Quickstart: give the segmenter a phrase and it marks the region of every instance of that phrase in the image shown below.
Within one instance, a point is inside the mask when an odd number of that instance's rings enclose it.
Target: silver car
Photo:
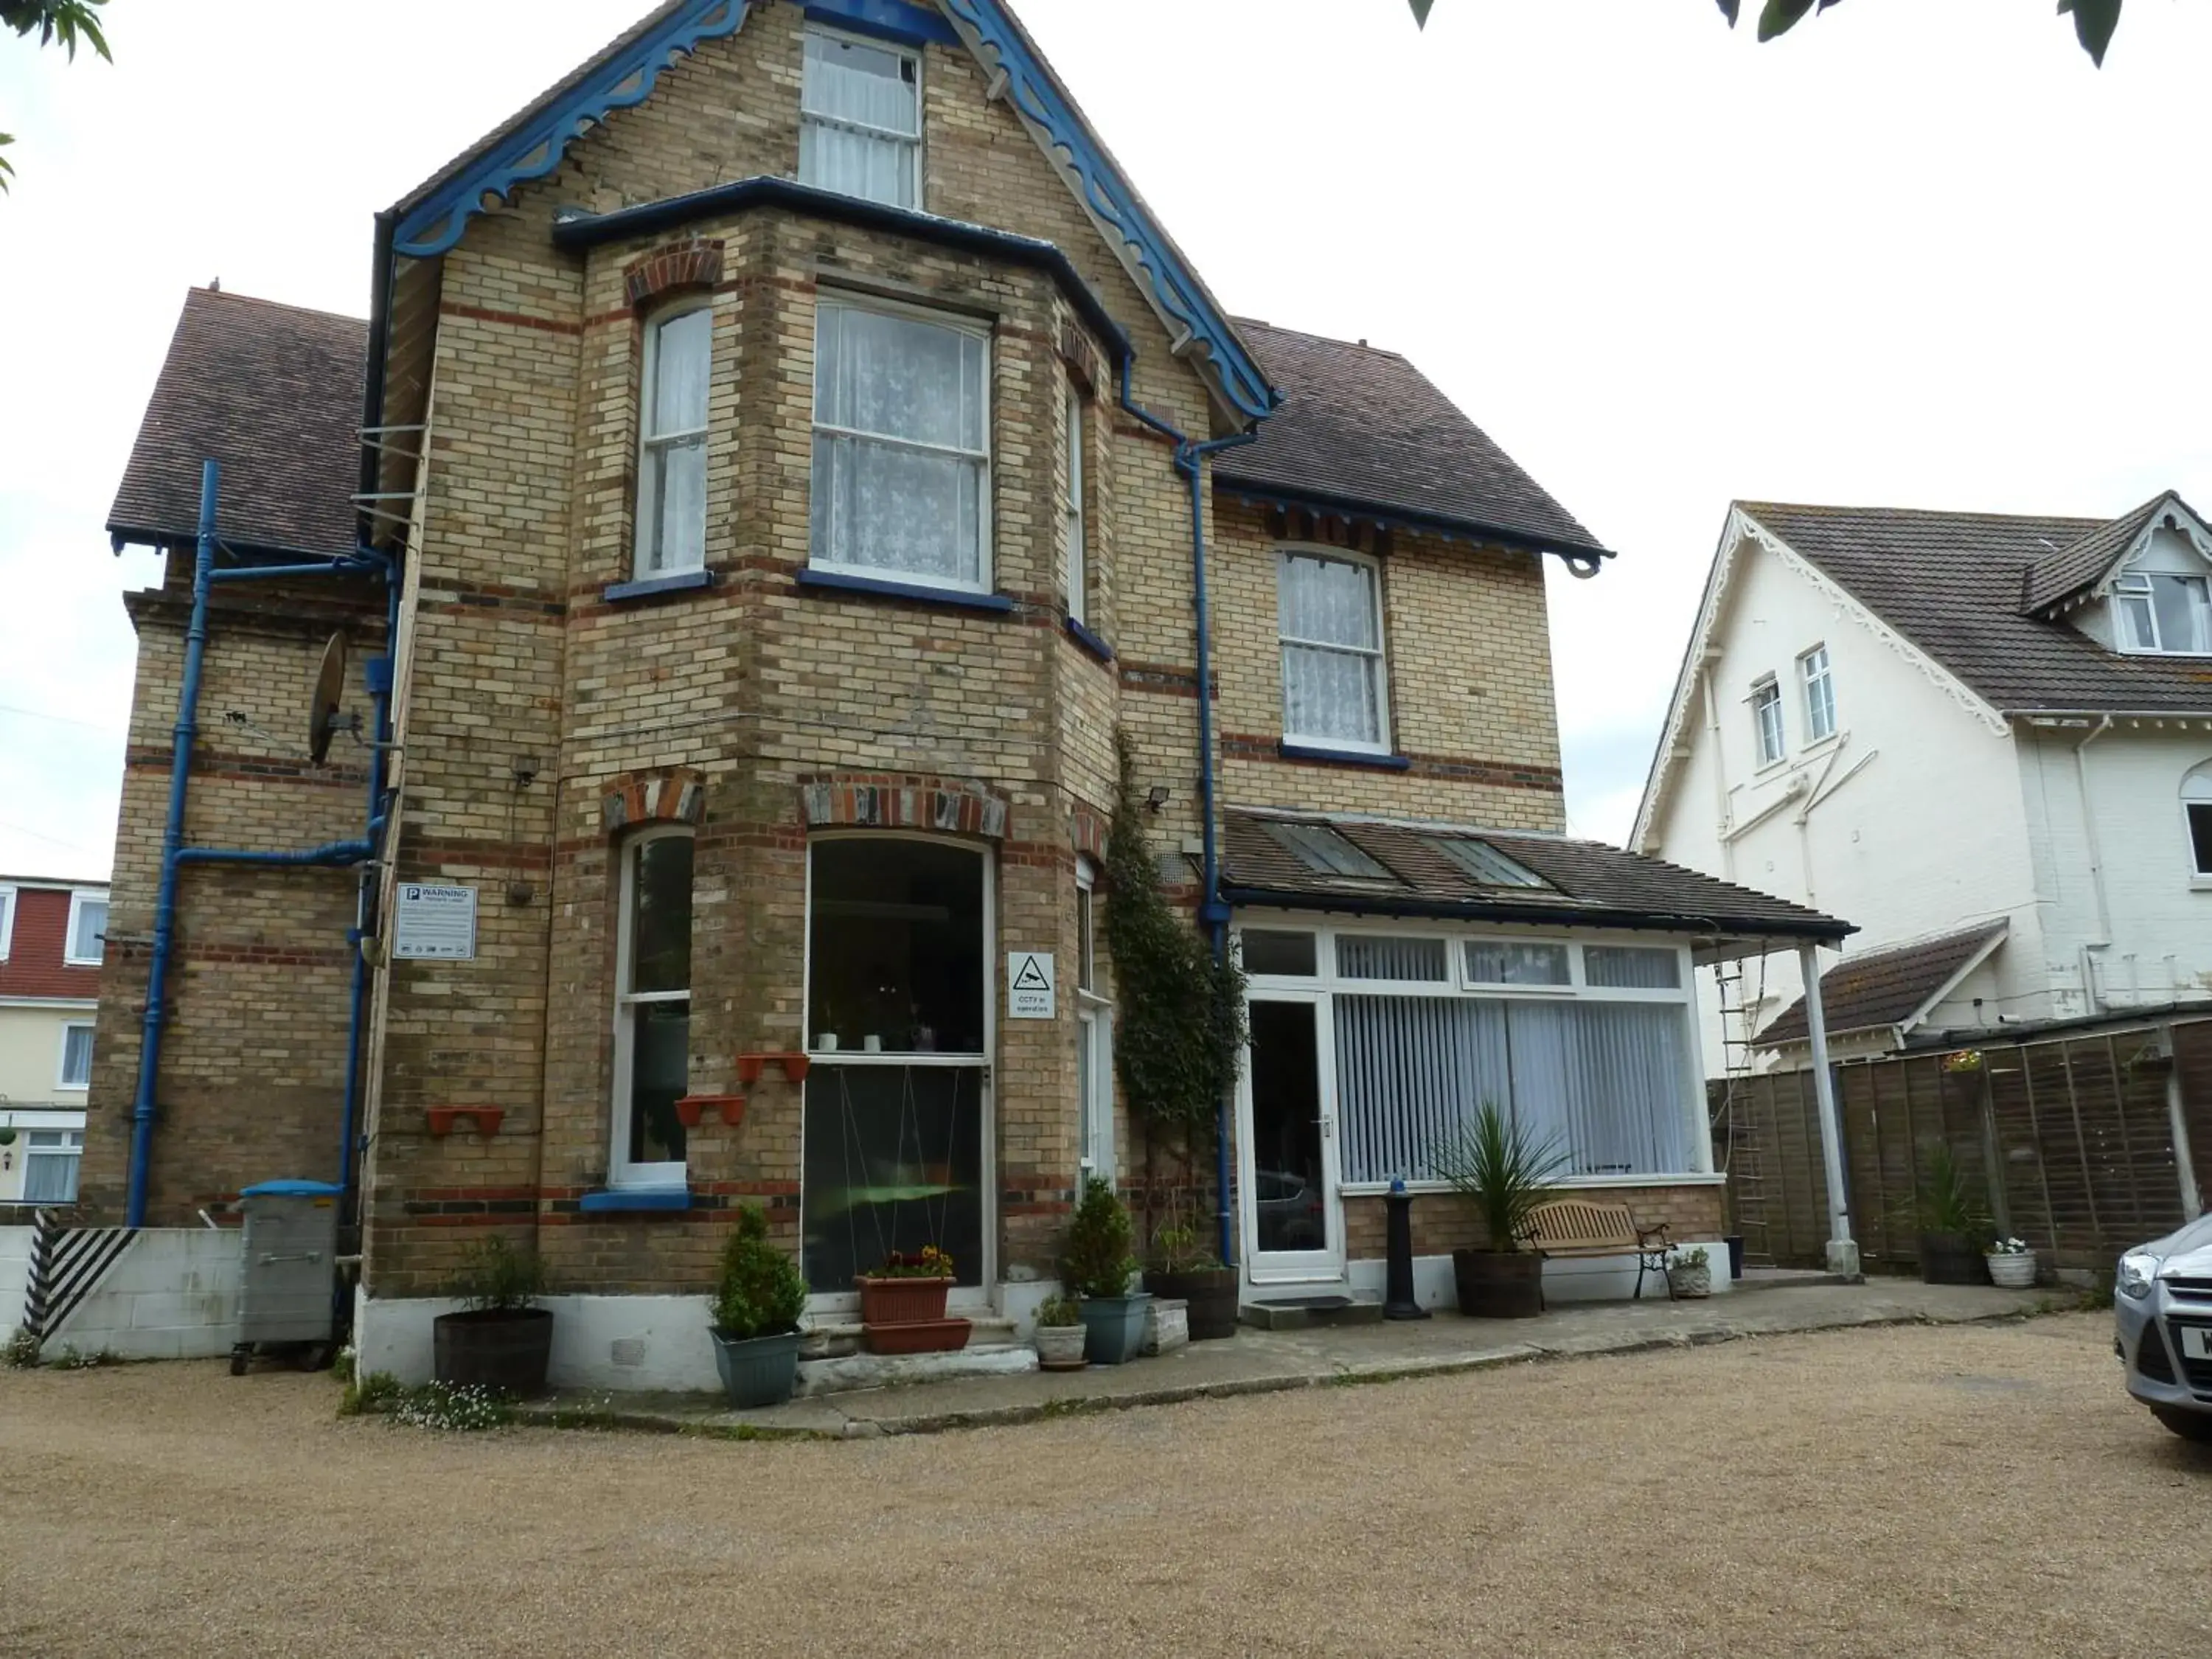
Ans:
[[[2212,1215],[2206,1215],[2160,1240],[2139,1247],[2121,1256],[2116,1279],[2116,1349],[2124,1362],[2127,1389],[2169,1430],[2192,1441],[2212,1442]]]

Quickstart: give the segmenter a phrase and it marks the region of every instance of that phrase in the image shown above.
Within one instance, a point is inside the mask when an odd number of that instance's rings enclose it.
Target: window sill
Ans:
[[[586,1213],[685,1211],[691,1207],[691,1195],[688,1187],[616,1188],[585,1193],[579,1200],[579,1211]]]
[[[1295,743],[1286,739],[1279,742],[1279,752],[1283,759],[1371,768],[1388,770],[1403,771],[1410,769],[1411,761],[1406,756],[1380,752],[1341,749]]]
[[[1104,640],[1073,616],[1064,618],[1065,630],[1073,641],[1103,664],[1115,661],[1115,653]]]
[[[1000,614],[1012,612],[1015,603],[1009,595],[970,592],[807,568],[798,572],[793,580],[799,587],[867,597],[921,602],[948,607]]]
[[[714,574],[702,568],[611,584],[603,589],[601,599],[606,603],[619,603],[707,588],[714,585]]]
[[[2212,892],[2212,873],[2193,875],[2189,884],[2191,891]]]

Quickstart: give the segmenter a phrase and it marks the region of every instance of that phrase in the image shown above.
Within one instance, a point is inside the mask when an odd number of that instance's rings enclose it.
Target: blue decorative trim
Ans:
[[[605,602],[615,603],[710,587],[714,584],[714,574],[703,568],[612,584],[603,589],[601,598]]]
[[[1103,662],[1110,663],[1115,660],[1115,653],[1103,638],[1073,617],[1064,617],[1064,625],[1067,633],[1079,645]]]
[[[969,592],[923,585],[851,575],[836,572],[804,568],[796,573],[794,582],[802,589],[813,589],[869,597],[922,602],[943,606],[1002,614],[1014,611],[1016,602],[1006,594]]]
[[[908,46],[932,44],[960,46],[960,37],[936,9],[902,0],[810,0],[803,8],[807,20]]]
[[[406,205],[393,237],[394,252],[418,258],[442,254],[458,243],[470,218],[483,210],[486,197],[507,199],[516,185],[548,175],[558,166],[569,143],[617,110],[634,106],[649,96],[662,70],[710,40],[734,34],[746,19],[750,0],[687,0],[646,34],[611,50],[541,102],[514,130],[467,156],[416,202]]]
[[[684,1211],[691,1207],[691,1194],[687,1187],[611,1189],[585,1193],[578,1201],[580,1212],[663,1212]]]
[[[240,1197],[275,1196],[336,1197],[343,1194],[343,1188],[337,1184],[312,1180],[272,1180],[240,1189]]]
[[[994,62],[1006,78],[1005,94],[1018,114],[1042,130],[1053,149],[1065,155],[1084,204],[1121,243],[1140,270],[1170,332],[1204,350],[1222,396],[1238,413],[1253,421],[1266,418],[1281,399],[1262,371],[1136,197],[998,0],[941,0],[943,8],[987,66]]]
[[[1407,757],[1302,744],[1282,741],[1278,744],[1279,753],[1284,759],[1360,766],[1388,770],[1404,771],[1410,769],[1411,762]]]

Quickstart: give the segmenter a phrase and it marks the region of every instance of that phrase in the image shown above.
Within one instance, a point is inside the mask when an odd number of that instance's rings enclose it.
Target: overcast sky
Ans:
[[[2203,188],[2212,5],[2132,0],[2105,70],[2094,70],[2045,0],[1853,0],[1765,47],[1725,29],[1709,0],[1439,0],[1425,35],[1394,0],[1025,0],[1021,13],[1124,164],[1225,305],[1241,313],[1402,350],[1620,556],[1595,581],[1553,580],[1553,634],[1571,817],[1578,832],[1625,837],[1726,503],[1733,498],[2116,514],[2167,485],[2212,501]],[[228,290],[365,315],[371,216],[629,24],[647,0],[110,1],[114,67],[0,38],[0,126],[17,135],[15,186],[0,210],[0,872],[100,877],[108,870],[135,645],[118,595],[149,576],[150,559],[110,556],[101,527],[185,289],[219,276]]]

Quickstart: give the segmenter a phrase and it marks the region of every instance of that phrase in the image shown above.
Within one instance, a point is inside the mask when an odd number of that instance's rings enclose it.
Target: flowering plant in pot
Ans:
[[[528,1397],[545,1393],[554,1317],[550,1310],[534,1305],[544,1291],[544,1267],[535,1251],[519,1249],[504,1234],[492,1234],[467,1246],[449,1291],[464,1301],[464,1310],[436,1316],[433,1322],[433,1369],[435,1381],[452,1387],[477,1387],[503,1395]]]
[[[2034,1285],[2038,1265],[2033,1249],[2023,1240],[2011,1236],[1994,1240],[1984,1252],[1985,1265],[1993,1283],[2006,1288],[2027,1288]]]
[[[1193,1341],[1233,1337],[1237,1328],[1240,1278],[1237,1269],[1226,1266],[1204,1242],[1197,1228],[1178,1224],[1156,1231],[1144,1277],[1145,1288],[1157,1297],[1186,1302],[1189,1336]]]
[[[1492,1101],[1485,1100],[1470,1124],[1438,1150],[1432,1161],[1435,1170],[1474,1205],[1484,1223],[1488,1248],[1452,1252],[1459,1309],[1464,1316],[1488,1317],[1532,1317],[1542,1313],[1541,1255],[1528,1243],[1532,1213],[1553,1195],[1553,1182],[1569,1168],[1569,1158],[1555,1140],[1538,1141]]]
[[[1079,1316],[1086,1330],[1085,1356],[1094,1364],[1119,1364],[1136,1356],[1142,1344],[1148,1293],[1128,1291],[1138,1267],[1131,1250],[1133,1231],[1128,1212],[1105,1181],[1093,1175],[1085,1178],[1083,1194],[1069,1231],[1061,1276],[1067,1293],[1078,1297]]]
[[[863,1325],[879,1325],[943,1321],[956,1270],[952,1256],[933,1243],[914,1252],[890,1251],[873,1273],[858,1276]]]
[[[758,1205],[746,1205],[738,1209],[736,1227],[724,1243],[714,1295],[709,1300],[712,1336],[719,1370],[729,1402],[739,1409],[780,1404],[790,1399],[796,1384],[800,1319],[807,1288],[793,1257],[769,1242],[765,1215]]]
[[[1921,1199],[1922,1230],[1918,1239],[1923,1283],[1973,1285],[1987,1282],[1988,1272],[1981,1248],[1992,1231],[1978,1194],[1947,1142],[1938,1140],[1931,1146],[1924,1159]]]
[[[1711,1294],[1711,1270],[1709,1253],[1703,1246],[1696,1246],[1680,1252],[1668,1263],[1667,1271],[1670,1295],[1676,1297],[1692,1299],[1706,1297]]]
[[[1042,1368],[1048,1370],[1082,1370],[1085,1365],[1085,1351],[1087,1335],[1076,1300],[1063,1295],[1052,1297],[1039,1305],[1035,1316],[1034,1340]]]

